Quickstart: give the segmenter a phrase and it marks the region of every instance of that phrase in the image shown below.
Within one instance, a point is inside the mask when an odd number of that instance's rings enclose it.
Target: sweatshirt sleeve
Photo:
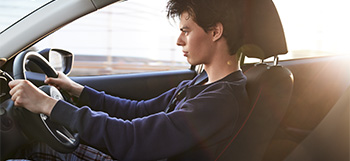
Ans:
[[[121,98],[112,96],[95,90],[87,86],[86,85],[79,99],[80,104],[83,104],[88,106],[92,109],[96,111],[102,111],[107,113],[111,116],[120,118],[128,120],[135,118],[144,116],[159,112],[164,110],[176,89],[174,88],[170,90],[155,98],[149,100],[143,101],[138,101],[126,99]]]
[[[131,120],[124,120],[117,118],[108,116],[108,114],[101,112],[96,112],[87,107],[78,108],[63,101],[58,101],[51,113],[51,119],[65,126],[74,131],[79,132],[81,139],[98,149],[107,149],[114,158],[120,160],[153,160],[160,159],[181,153],[189,149],[207,138],[212,136],[225,126],[234,124],[238,114],[238,102],[230,92],[226,92],[225,87],[221,87],[224,91],[218,92],[204,92],[192,99],[187,100],[180,109],[169,113],[160,112],[155,114],[144,117]],[[232,130],[228,130],[223,136],[229,137]]]

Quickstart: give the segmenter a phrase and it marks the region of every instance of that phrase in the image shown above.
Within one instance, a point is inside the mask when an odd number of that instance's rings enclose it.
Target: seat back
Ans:
[[[239,130],[233,134],[233,135],[223,147],[222,151],[218,156],[216,160],[225,160],[229,161],[233,160],[246,161],[258,161],[262,159],[269,143],[270,142],[287,110],[291,96],[294,82],[292,72],[288,69],[278,65],[278,55],[287,53],[287,48],[282,25],[275,7],[271,0],[246,0],[245,18],[246,28],[245,38],[246,40],[241,50],[246,56],[261,59],[261,63],[255,65],[244,72],[247,77],[247,91],[250,102],[250,108],[248,113]],[[271,65],[263,63],[264,59],[275,56],[275,62]]]
[[[262,160],[265,151],[281,121],[288,107],[292,92],[293,86],[293,76],[289,69],[279,66],[271,66],[264,64],[260,64],[249,69],[244,73],[247,77],[247,90],[250,102],[250,110],[246,119],[241,128],[231,139],[217,159],[218,160],[231,160],[254,161]]]

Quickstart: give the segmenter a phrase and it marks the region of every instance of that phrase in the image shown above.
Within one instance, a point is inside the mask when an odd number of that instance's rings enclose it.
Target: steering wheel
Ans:
[[[20,127],[27,136],[33,139],[45,142],[52,148],[59,152],[66,153],[72,152],[78,147],[79,143],[79,138],[78,133],[74,133],[69,130],[63,126],[51,121],[49,117],[43,114],[36,114],[31,112],[24,108],[18,107],[13,107],[13,111],[15,119],[19,122]],[[41,68],[48,77],[53,77],[57,78],[58,74],[56,71],[48,62],[44,57],[37,53],[32,51],[24,51],[17,55],[14,61],[13,67],[13,71],[14,79],[26,79],[25,70],[26,62],[29,60],[33,62]],[[52,86],[46,85],[38,87],[50,96],[57,99],[64,99],[62,95],[58,89]]]

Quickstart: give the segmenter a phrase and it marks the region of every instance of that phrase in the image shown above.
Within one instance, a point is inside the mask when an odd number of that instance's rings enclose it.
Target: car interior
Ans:
[[[219,156],[217,160],[262,160],[265,151],[286,111],[290,101],[294,82],[293,75],[290,70],[280,65],[278,61],[278,55],[287,53],[287,46],[282,25],[276,9],[272,2],[262,1],[253,1],[256,2],[247,4],[245,12],[250,16],[246,22],[249,29],[246,34],[247,39],[246,46],[243,46],[242,52],[248,57],[260,58],[261,62],[245,69],[244,73],[247,77],[247,90],[250,102],[250,114],[239,131],[233,136],[230,142]],[[270,64],[264,63],[264,60],[269,57],[274,57],[274,63]]]
[[[279,55],[288,54],[288,43],[285,38],[282,24],[274,3],[270,0],[250,0],[245,11],[249,17],[246,22],[247,27],[246,36],[246,45],[241,48],[242,52],[246,56],[260,59],[260,63],[242,63],[242,70],[248,79],[247,88],[250,101],[250,113],[244,124],[227,142],[216,160],[242,160],[247,161],[252,160],[277,161],[284,160],[288,161],[297,160],[337,160],[342,161],[350,160],[349,135],[350,81],[350,55],[339,55],[287,60],[278,60]],[[6,83],[1,82],[1,92],[9,90],[6,84],[14,75],[15,56],[25,52],[29,47],[74,20],[98,9],[118,1],[98,0],[90,0],[94,3],[81,0],[57,0],[50,3],[28,16],[6,31],[0,34],[0,40],[7,38],[6,42],[0,42],[0,51],[11,55],[7,60],[1,59],[0,68],[2,72],[0,78]],[[193,65],[190,69],[181,70],[119,75],[88,76],[70,77],[74,81],[106,93],[128,99],[143,100],[152,98],[176,86],[183,80],[191,79],[201,72]],[[11,112],[7,110],[14,106],[7,94],[5,98],[1,96],[1,160],[9,159],[17,149],[36,139],[23,137],[18,121],[11,117]],[[25,72],[26,79],[30,80],[38,87],[44,85],[45,73],[39,70],[36,63],[29,63],[27,68],[33,70]],[[47,53],[37,53],[47,59]],[[274,61],[266,61],[269,57],[274,57]],[[31,26],[26,25],[33,21],[37,21]],[[63,12],[69,9],[73,12]],[[43,25],[44,22],[51,25]]]

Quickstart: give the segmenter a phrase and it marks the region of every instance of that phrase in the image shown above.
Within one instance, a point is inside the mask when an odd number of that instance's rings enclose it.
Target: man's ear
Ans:
[[[218,40],[222,37],[224,29],[223,24],[222,26],[222,22],[221,24],[220,22],[216,24],[212,29],[212,31],[213,41],[217,41]]]

